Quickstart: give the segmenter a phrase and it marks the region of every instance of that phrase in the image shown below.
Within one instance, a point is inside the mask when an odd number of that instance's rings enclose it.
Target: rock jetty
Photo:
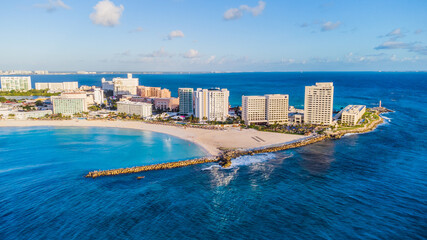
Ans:
[[[111,176],[115,175],[128,174],[142,172],[146,171],[159,170],[175,168],[183,167],[193,165],[205,163],[215,162],[219,160],[216,158],[199,158],[197,159],[185,160],[181,161],[166,163],[134,167],[108,170],[93,171],[88,173],[85,177],[90,178],[95,178],[103,176]]]

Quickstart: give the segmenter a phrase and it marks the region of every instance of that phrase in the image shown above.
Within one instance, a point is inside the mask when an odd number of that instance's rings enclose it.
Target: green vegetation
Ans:
[[[22,107],[23,110],[27,112],[29,111],[33,111],[37,109],[33,106],[29,105],[26,105]]]
[[[3,103],[8,101],[9,100],[4,97],[0,97],[0,103]]]
[[[87,108],[91,111],[96,111],[101,110],[101,107],[100,107],[96,105],[93,105]]]
[[[37,118],[40,120],[71,120],[71,116],[60,114],[53,114],[51,115],[47,114],[43,117]]]
[[[44,105],[43,101],[39,100],[38,99],[35,103],[36,106],[43,106]]]
[[[18,91],[14,90],[8,91],[0,91],[0,96],[57,96],[61,94],[59,93],[48,93],[48,91],[46,90],[42,90],[30,89],[32,90],[24,91]]]
[[[255,129],[259,131],[276,132],[280,133],[293,134],[303,135],[315,132],[322,132],[324,131],[326,127],[322,126],[308,125],[283,125],[276,123],[275,124],[267,125],[258,125],[252,124],[248,126],[243,125],[243,127]]]

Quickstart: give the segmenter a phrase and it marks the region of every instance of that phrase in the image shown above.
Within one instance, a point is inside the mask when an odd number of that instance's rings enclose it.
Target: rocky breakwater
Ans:
[[[261,148],[238,151],[240,150],[233,150],[222,153],[218,158],[219,164],[223,167],[229,167],[231,164],[231,160],[238,157],[248,155],[252,155],[264,153],[268,153],[281,151],[300,147],[315,143],[326,139],[329,137],[326,135],[317,135],[309,138],[294,142],[290,143],[286,143],[272,146],[268,146]]]
[[[90,178],[95,178],[105,176],[111,176],[125,174],[129,174],[147,171],[169,169],[182,167],[204,163],[217,162],[218,160],[217,156],[213,158],[201,158],[174,162],[157,164],[142,166],[126,168],[107,170],[93,171],[88,173],[85,177]]]

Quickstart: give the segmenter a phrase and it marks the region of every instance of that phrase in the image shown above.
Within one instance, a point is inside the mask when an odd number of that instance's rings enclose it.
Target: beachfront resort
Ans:
[[[334,93],[333,82],[318,82],[314,85],[305,87],[304,108],[298,109],[289,105],[290,94],[286,93],[267,93],[261,96],[241,96],[242,101],[240,106],[231,106],[229,102],[230,91],[223,88],[178,88],[177,97],[172,97],[171,90],[156,86],[141,86],[138,79],[129,73],[125,78],[117,77],[110,80],[100,79],[100,86],[78,86],[78,82],[35,82],[36,89],[31,89],[31,77],[1,77],[1,91],[0,126],[51,126],[106,127],[127,128],[165,133],[196,143],[205,149],[209,160],[194,161],[190,164],[214,161],[221,161],[225,167],[229,164],[231,159],[242,155],[283,150],[292,147],[301,146],[329,138],[338,138],[347,133],[365,132],[373,129],[383,120],[378,114],[385,110],[380,107],[368,109],[363,105],[350,105],[335,112],[333,107]],[[173,164],[166,166],[157,166],[152,169],[172,168]],[[40,93],[40,96],[30,99],[25,99],[25,95],[30,96]],[[180,163],[175,166],[182,166],[186,163]],[[22,99],[15,97],[20,95]]]

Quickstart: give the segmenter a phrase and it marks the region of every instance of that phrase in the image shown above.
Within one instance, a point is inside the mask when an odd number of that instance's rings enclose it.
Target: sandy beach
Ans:
[[[65,127],[102,127],[123,128],[157,132],[167,134],[196,143],[206,150],[209,155],[217,155],[221,152],[220,149],[244,149],[260,147],[277,144],[285,143],[303,138],[305,136],[299,135],[287,134],[257,131],[252,129],[246,129],[240,130],[237,128],[233,128],[226,130],[211,130],[160,125],[152,124],[148,124],[143,122],[129,121],[105,121],[99,120],[95,121],[79,120],[64,120],[60,121],[46,120],[1,120],[0,127],[23,127],[42,126]]]

